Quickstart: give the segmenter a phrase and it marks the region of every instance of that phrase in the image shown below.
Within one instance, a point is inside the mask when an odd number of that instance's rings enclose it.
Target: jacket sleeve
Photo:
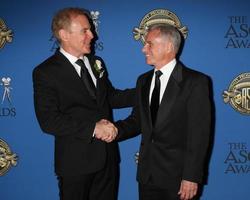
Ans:
[[[40,126],[43,132],[54,135],[59,137],[72,135],[73,136],[78,137],[91,143],[94,128],[95,126],[95,121],[78,121],[68,114],[60,111],[59,107],[59,103],[58,96],[56,88],[56,84],[52,77],[50,77],[48,73],[46,73],[39,68],[35,68],[33,72],[33,77],[34,99],[34,105],[37,118]]]
[[[118,108],[133,107],[135,104],[135,95],[136,97],[135,90],[136,92],[135,88],[126,89],[122,90],[114,88],[108,78],[107,77],[108,93],[109,102],[112,108]]]
[[[185,155],[183,174],[183,179],[194,182],[201,183],[202,181],[204,170],[204,163],[206,158],[209,141],[210,132],[211,124],[211,104],[209,90],[209,86],[207,77],[201,76],[196,82],[191,89],[191,92],[187,104],[188,120],[187,145]]]
[[[133,109],[131,113],[126,119],[117,121],[115,124],[118,129],[117,141],[122,141],[136,136],[140,134],[141,130],[140,114],[139,109],[139,102],[140,86],[139,82],[141,81],[137,81],[137,86],[135,90],[134,91],[134,98],[135,103],[133,107]]]
[[[97,56],[89,55],[88,58],[91,64],[91,66],[93,66],[95,65],[96,60],[98,60],[103,64],[101,64],[104,69],[105,73],[103,73],[103,78],[105,81],[105,86],[107,90],[109,105],[110,103],[111,108],[118,108],[133,107],[135,104],[135,88],[126,89],[122,90],[114,88],[108,76],[108,72],[104,62],[101,58]],[[96,73],[94,67],[93,68],[93,72]],[[98,77],[98,74],[96,74],[96,77]]]

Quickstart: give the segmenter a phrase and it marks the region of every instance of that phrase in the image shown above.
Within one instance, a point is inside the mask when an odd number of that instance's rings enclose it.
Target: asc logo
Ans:
[[[9,77],[4,77],[0,79],[0,93],[2,89],[2,96],[0,106],[0,117],[8,117],[8,116],[12,117],[16,116],[16,111],[14,107],[12,105],[11,92],[13,88],[11,86],[11,80],[13,80]]]
[[[7,143],[0,139],[0,176],[2,176],[9,170],[11,166],[16,166],[17,164],[17,155],[12,153]]]
[[[177,28],[185,39],[187,38],[188,30],[186,26],[182,26],[182,25],[178,17],[172,12],[168,10],[162,9],[157,9],[151,11],[144,16],[139,25],[139,27],[135,27],[133,31],[135,41],[136,40],[141,40],[141,41],[144,45],[145,40],[145,36],[147,32],[149,26],[156,24],[166,24],[171,25]]]
[[[224,102],[226,103],[230,103],[233,108],[237,111],[243,114],[250,115],[250,73],[243,73],[238,76],[233,80],[228,89],[229,90],[224,91],[223,94]]]
[[[226,40],[226,47],[224,48],[235,48],[233,49],[240,48],[250,48],[250,25],[249,25],[247,20],[247,16],[229,16],[230,25],[229,26],[224,37]]]
[[[232,142],[228,143],[229,150],[224,161],[225,167],[226,165],[224,173],[227,174],[249,174],[250,172],[250,153],[248,149],[247,143],[243,142]]]

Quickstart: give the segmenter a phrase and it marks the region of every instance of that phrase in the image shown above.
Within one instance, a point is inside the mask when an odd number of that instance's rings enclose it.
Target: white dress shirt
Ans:
[[[79,76],[81,76],[80,74],[81,68],[77,63],[76,65],[76,61],[79,59],[82,59],[92,79],[95,86],[97,81],[92,71],[88,58],[85,56],[78,58],[72,55],[67,52],[61,47],[60,46],[60,51],[70,62],[74,67]]]
[[[160,96],[159,100],[160,100],[159,104],[160,104],[165,90],[167,86],[170,76],[176,64],[176,59],[174,59],[171,61],[160,69],[160,70],[163,74],[160,77],[160,81],[161,85],[160,90]],[[149,97],[149,103],[151,103],[151,99],[153,90],[155,85],[155,71],[157,71],[157,69],[155,69],[154,72],[151,83]]]

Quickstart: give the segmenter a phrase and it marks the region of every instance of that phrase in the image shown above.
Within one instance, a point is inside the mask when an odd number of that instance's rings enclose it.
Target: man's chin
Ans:
[[[84,54],[90,54],[91,53],[91,49],[85,49],[84,52]]]
[[[149,65],[152,65],[152,61],[151,63],[150,60],[146,59],[146,63]]]

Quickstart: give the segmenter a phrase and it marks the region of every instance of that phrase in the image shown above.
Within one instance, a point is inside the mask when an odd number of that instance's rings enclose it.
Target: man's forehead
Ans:
[[[154,30],[149,30],[147,34],[146,35],[145,39],[148,40],[148,39],[155,38],[161,36],[160,30],[156,29],[152,29]]]
[[[83,15],[80,15],[74,18],[72,18],[71,23],[72,26],[76,26],[81,25],[81,27],[86,28],[90,29],[89,28],[91,27],[89,21],[87,17]]]

